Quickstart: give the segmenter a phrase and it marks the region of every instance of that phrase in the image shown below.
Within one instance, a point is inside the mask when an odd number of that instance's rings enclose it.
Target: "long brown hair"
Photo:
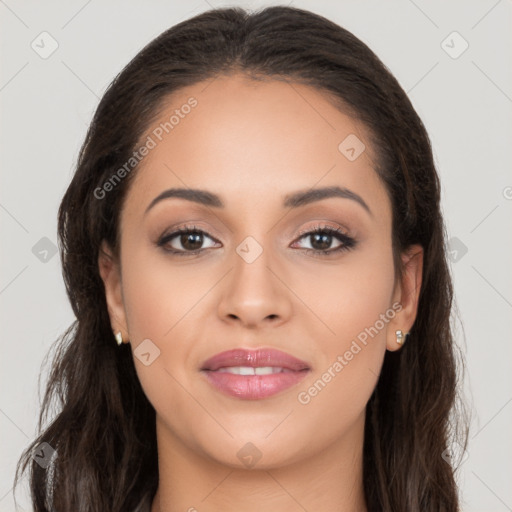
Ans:
[[[400,252],[416,242],[424,248],[424,263],[417,318],[406,344],[399,352],[386,352],[381,375],[366,410],[363,470],[364,491],[369,512],[459,511],[458,492],[453,468],[446,455],[454,438],[465,449],[467,436],[458,404],[458,364],[450,323],[453,289],[446,258],[445,229],[440,208],[440,185],[427,132],[403,89],[378,57],[353,34],[321,16],[296,8],[277,6],[250,13],[238,8],[210,10],[168,29],[139,52],[110,85],[99,104],[80,152],[75,174],[63,198],[58,215],[59,246],[66,289],[76,320],[57,342],[39,420],[39,435],[21,455],[14,482],[29,468],[33,511],[117,511],[148,510],[158,484],[155,412],[139,384],[129,345],[115,345],[97,261],[100,244],[105,239],[118,255],[120,207],[137,168],[112,189],[105,200],[94,194],[132,155],[138,141],[159,112],[168,95],[185,86],[231,72],[242,72],[256,79],[276,79],[311,85],[337,101],[341,108],[368,127],[377,159],[375,169],[385,185],[393,208],[392,228],[395,271],[401,272]],[[44,442],[57,452],[45,469],[31,455]],[[45,425],[53,401],[61,410]]]

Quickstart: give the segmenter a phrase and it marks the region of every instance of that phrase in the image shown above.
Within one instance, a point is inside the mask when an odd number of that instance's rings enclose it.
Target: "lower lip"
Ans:
[[[287,389],[301,381],[309,372],[309,370],[297,371],[264,375],[238,375],[225,372],[209,371],[203,371],[209,383],[222,392],[241,399],[254,400],[267,398]]]

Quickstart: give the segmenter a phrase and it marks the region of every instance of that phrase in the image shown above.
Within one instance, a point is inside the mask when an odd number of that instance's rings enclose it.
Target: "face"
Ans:
[[[227,465],[241,466],[244,454],[259,456],[259,467],[271,468],[303,460],[335,444],[348,445],[362,440],[365,407],[377,382],[385,351],[397,349],[395,329],[409,330],[414,321],[421,276],[421,251],[414,247],[403,257],[405,272],[402,281],[396,279],[391,242],[391,205],[385,188],[373,167],[371,149],[364,127],[334,107],[322,93],[307,86],[276,81],[256,82],[237,74],[184,88],[169,98],[164,109],[142,139],[151,148],[138,166],[124,203],[120,221],[121,239],[120,262],[101,256],[98,264],[104,281],[113,329],[120,330],[130,341],[137,373],[145,393],[154,407],[167,444]],[[278,368],[279,375],[237,375],[233,372],[247,373],[250,358],[217,363],[228,371],[205,369],[205,362],[217,354],[235,349],[281,351],[306,364],[292,371],[289,359],[269,358],[256,366]],[[157,198],[170,189],[198,189],[208,194],[186,198],[184,193]],[[335,195],[307,194],[316,189],[336,190]],[[161,129],[172,117],[172,128]]]

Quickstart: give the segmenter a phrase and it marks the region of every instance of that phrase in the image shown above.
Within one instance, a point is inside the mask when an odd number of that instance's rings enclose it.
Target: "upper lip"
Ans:
[[[238,366],[255,367],[280,367],[295,371],[310,369],[310,366],[305,362],[289,354],[276,349],[264,348],[253,350],[239,348],[219,353],[210,358],[203,363],[201,370],[205,370],[214,371],[224,367],[234,367]]]

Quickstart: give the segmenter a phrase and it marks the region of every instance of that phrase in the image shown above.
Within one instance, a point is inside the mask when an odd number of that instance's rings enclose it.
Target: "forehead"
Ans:
[[[334,106],[325,94],[309,86],[275,80],[255,81],[243,75],[222,76],[181,89],[167,98],[141,140],[146,141],[151,137],[153,147],[137,166],[136,175],[128,194],[127,203],[143,210],[153,198],[167,188],[184,187],[208,189],[225,197],[227,205],[240,206],[241,202],[254,199],[259,202],[273,194],[280,203],[283,196],[292,191],[308,188],[338,185],[349,188],[363,195],[384,198],[385,191],[374,170],[374,157],[365,127],[360,123]],[[346,153],[347,149],[355,148],[357,158],[353,158],[354,152]]]

